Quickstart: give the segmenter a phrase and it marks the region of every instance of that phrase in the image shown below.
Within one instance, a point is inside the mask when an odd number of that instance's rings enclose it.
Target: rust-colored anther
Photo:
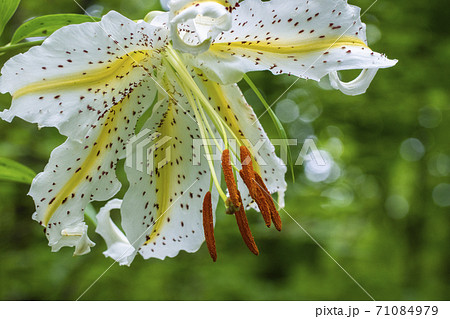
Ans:
[[[204,233],[209,253],[214,262],[217,260],[217,255],[215,242],[214,231],[213,216],[212,211],[211,192],[208,191],[205,196],[203,202],[203,223]]]
[[[253,174],[251,177],[246,175],[246,173],[243,169],[239,172],[242,179],[246,185],[249,191],[251,198],[256,202],[265,222],[267,227],[271,227],[271,216],[268,203],[267,202],[266,197],[262,189],[257,185],[254,177],[256,173],[252,172]]]
[[[225,149],[222,154],[222,167],[225,179],[226,184],[229,192],[230,198],[231,201],[234,206],[234,207],[238,208],[240,205],[237,187],[232,168],[230,161],[230,157],[229,150]]]
[[[241,204],[239,209],[235,214],[239,230],[244,241],[247,246],[253,254],[258,255],[259,255],[259,251],[257,247],[252,234],[250,230],[247,218],[245,212],[244,206],[245,205]],[[241,203],[242,203],[241,197],[239,192],[239,198]]]
[[[282,228],[282,224],[281,219],[271,195],[266,186],[263,180],[259,174],[255,173],[255,183],[259,186],[262,193],[266,200],[270,214],[270,216],[275,226],[275,228],[280,232]]]
[[[254,181],[252,180],[251,176],[247,175],[245,171],[242,168],[239,172],[241,178],[244,182],[248,189],[251,196],[252,196],[253,192],[252,192],[254,188],[252,184],[253,184]]]
[[[240,150],[240,158],[242,166],[242,174],[240,171],[241,177],[244,175],[245,179],[243,178],[244,181],[251,194],[255,192],[255,186],[253,180],[254,171],[253,166],[252,157],[250,152],[247,147],[241,145]]]
[[[256,190],[256,196],[254,200],[258,206],[259,209],[267,227],[271,227],[271,213],[269,200],[267,199],[263,186],[260,186],[260,184],[255,178]],[[257,175],[255,172],[255,176]]]

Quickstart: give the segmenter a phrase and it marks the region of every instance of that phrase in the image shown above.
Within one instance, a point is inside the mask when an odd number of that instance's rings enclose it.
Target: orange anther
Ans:
[[[252,234],[250,230],[247,218],[245,213],[244,206],[245,205],[241,204],[240,209],[235,214],[237,223],[242,237],[245,243],[250,250],[250,251],[256,255],[259,255],[259,251],[255,242]],[[239,198],[241,203],[243,202],[239,193]]]
[[[225,179],[226,184],[229,192],[230,198],[231,201],[234,206],[234,207],[238,208],[240,205],[237,187],[232,168],[230,160],[230,156],[229,151],[228,149],[225,149],[222,154],[222,167]]]
[[[205,196],[203,202],[203,223],[204,233],[207,245],[208,250],[214,262],[217,260],[217,255],[215,242],[213,216],[212,211],[211,192],[208,191]]]
[[[278,231],[281,231],[282,227],[282,222],[271,195],[266,186],[263,180],[259,174],[255,173],[255,182],[259,187],[265,198],[267,203],[271,218],[275,226]]]

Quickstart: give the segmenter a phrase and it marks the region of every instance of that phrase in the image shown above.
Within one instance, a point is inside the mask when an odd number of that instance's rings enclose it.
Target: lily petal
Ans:
[[[273,0],[266,2],[258,0],[245,0],[233,12],[233,27],[228,31],[224,32],[216,38],[208,51],[190,59],[192,64],[202,69],[213,79],[225,84],[239,81],[245,72],[257,70],[269,70],[275,74],[291,74],[303,78],[317,80],[330,73],[341,70],[386,68],[395,65],[397,61],[388,59],[383,55],[372,51],[367,45],[364,25],[360,19],[360,8],[347,4],[346,0],[287,1],[281,0]],[[358,92],[364,92],[364,85]]]
[[[157,91],[152,76],[152,67],[161,61],[152,53],[168,40],[163,36],[168,33],[144,22],[136,23],[115,12],[110,12],[99,22],[65,27],[51,35],[41,47],[35,47],[26,53],[15,57],[8,61],[2,71],[0,86],[3,92],[10,92],[13,96],[12,108],[0,114],[2,118],[10,121],[16,116],[43,126],[54,126],[69,138],[52,152],[48,165],[33,181],[29,194],[35,200],[36,212],[32,217],[44,226],[50,245],[55,251],[66,245],[71,246],[77,245],[77,252],[86,252],[86,239],[80,230],[85,228],[83,211],[88,203],[95,200],[104,201],[112,197],[121,188],[115,174],[115,167],[118,160],[125,155],[125,143],[133,134],[138,116],[151,106]]]
[[[97,121],[108,112],[108,110],[130,92],[136,84],[148,76],[150,66],[156,57],[153,53],[155,49],[161,48],[167,41],[168,30],[156,28],[145,22],[136,23],[111,10],[100,22],[67,26],[55,32],[40,46],[31,48],[28,52],[13,57],[3,67],[0,79],[0,89],[2,93],[11,93],[13,100],[11,108],[0,113],[1,118],[10,122],[16,116],[33,123],[37,123],[41,127],[57,127],[62,134],[80,141]]]
[[[203,198],[210,188],[210,173],[206,159],[202,158],[199,166],[193,164],[193,154],[200,145],[194,144],[194,139],[201,139],[197,125],[190,117],[193,113],[190,105],[180,89],[175,89],[175,84],[170,91],[173,98],[163,100],[160,107],[154,109],[153,115],[143,127],[150,132],[157,132],[157,139],[142,144],[152,159],[152,165],[149,172],[130,167],[125,167],[130,186],[125,196],[121,211],[123,228],[130,242],[141,254],[146,259],[154,257],[160,259],[176,256],[181,249],[192,253],[199,249],[204,240],[202,209]],[[216,207],[218,200],[218,192],[212,191],[212,207]],[[217,165],[216,169],[218,174],[220,169]],[[138,147],[136,152],[142,147]]]
[[[88,203],[95,200],[102,201],[107,200],[117,193],[121,186],[115,174],[115,169],[118,159],[124,156],[126,142],[134,133],[134,129],[138,116],[150,106],[154,98],[156,90],[153,83],[141,82],[138,87],[134,88],[129,95],[116,103],[88,132],[81,143],[68,137],[66,142],[54,150],[46,167],[33,181],[29,194],[34,199],[36,206],[36,212],[32,217],[46,228],[45,232],[49,240],[49,245],[59,248],[63,245],[61,240],[65,242],[62,231],[68,227],[83,225],[84,209]]]
[[[81,222],[80,223],[67,227],[61,230],[61,239],[51,247],[53,252],[58,251],[62,247],[75,247],[74,255],[82,255],[86,254],[90,252],[90,248],[96,245],[88,238],[87,233],[88,226],[85,223]]]
[[[110,257],[115,260],[121,265],[125,265],[129,266],[133,260],[136,253],[136,251],[121,230],[115,225],[110,216],[111,209],[121,209],[122,200],[114,199],[107,203],[104,207],[102,207],[96,217],[97,217],[98,225],[95,231],[104,238],[108,248],[104,253],[105,257]]]
[[[362,94],[366,91],[376,74],[379,69],[364,69],[357,78],[349,82],[342,82],[339,77],[338,72],[334,71],[329,74],[330,83],[332,87],[341,91],[345,94],[350,95],[357,95]]]

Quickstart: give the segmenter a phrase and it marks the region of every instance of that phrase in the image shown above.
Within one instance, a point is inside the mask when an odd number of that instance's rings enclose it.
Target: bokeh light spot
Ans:
[[[401,146],[400,147],[400,154],[403,159],[413,162],[421,159],[425,153],[425,148],[421,141],[415,138],[409,138],[402,142]]]

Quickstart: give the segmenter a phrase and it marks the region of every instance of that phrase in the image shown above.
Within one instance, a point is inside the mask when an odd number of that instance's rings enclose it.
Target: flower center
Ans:
[[[260,175],[254,170],[252,154],[244,144],[242,138],[237,137],[232,129],[212,105],[196,82],[184,63],[181,56],[169,45],[165,50],[166,54],[162,61],[166,68],[166,74],[169,78],[174,79],[191,106],[198,125],[211,175],[211,185],[203,200],[203,222],[205,238],[207,242],[208,249],[214,261],[218,258],[215,249],[215,242],[212,224],[213,223],[211,197],[212,186],[216,188],[225,205],[227,214],[234,214],[241,234],[244,241],[250,250],[257,255],[259,252],[250,230],[245,212],[244,204],[236,182],[236,176],[239,175],[248,189],[249,195],[256,203],[264,219],[266,226],[270,228],[272,221],[277,230],[281,230],[281,220],[271,195]],[[212,156],[213,152],[208,140],[212,140],[218,149],[222,152],[221,161],[222,169],[229,195],[227,196],[221,186],[213,164]],[[235,140],[239,147],[239,153],[228,144],[229,135]],[[240,159],[242,169],[237,168],[232,159],[230,151]]]

